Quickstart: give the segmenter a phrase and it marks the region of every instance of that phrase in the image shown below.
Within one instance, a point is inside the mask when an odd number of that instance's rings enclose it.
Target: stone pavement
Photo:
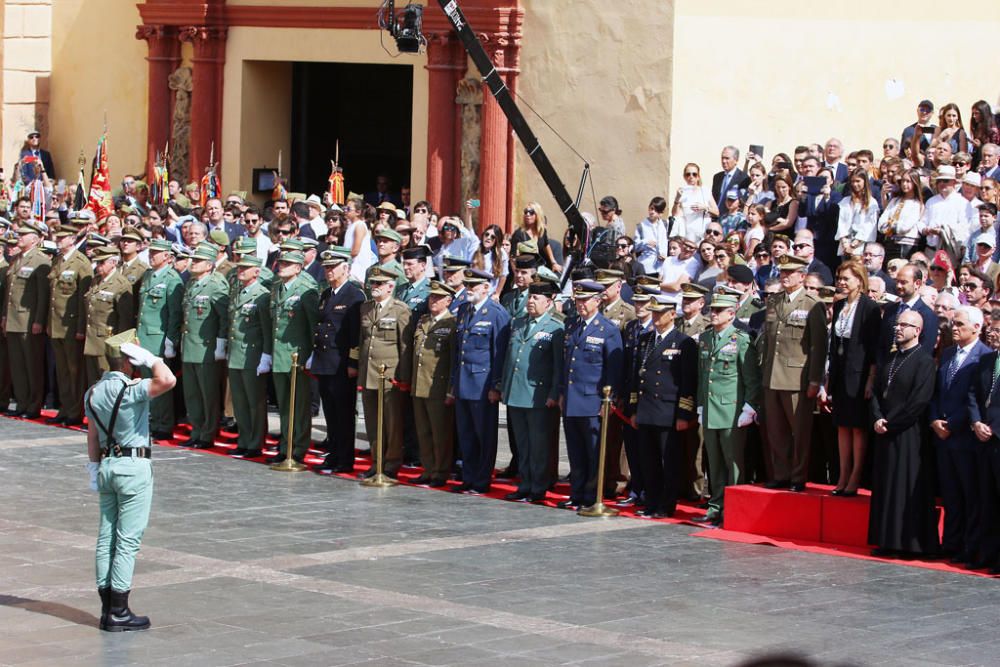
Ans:
[[[146,633],[110,634],[97,631],[92,552],[97,522],[97,497],[87,489],[83,435],[0,418],[0,665],[490,665],[733,665],[767,651],[795,651],[822,664],[966,665],[996,664],[1000,651],[997,629],[1000,582],[982,578],[689,537],[692,528],[627,519],[593,520],[563,511],[416,488],[367,489],[351,481],[310,474],[284,475],[257,464],[159,446],[154,453],[156,491],[151,521],[136,570],[133,608],[152,617],[153,629]]]

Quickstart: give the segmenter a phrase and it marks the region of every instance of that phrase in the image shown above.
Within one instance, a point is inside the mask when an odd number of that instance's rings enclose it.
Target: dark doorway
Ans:
[[[393,192],[410,183],[413,66],[335,63],[296,63],[292,66],[292,86],[290,190],[307,194],[324,192],[327,188],[336,141],[340,141],[340,165],[344,171],[346,192],[352,191],[362,195],[375,189],[376,176],[383,173],[390,177]]]

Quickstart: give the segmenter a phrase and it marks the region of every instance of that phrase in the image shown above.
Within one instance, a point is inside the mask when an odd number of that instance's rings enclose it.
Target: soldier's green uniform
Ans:
[[[181,344],[181,330],[183,319],[183,300],[184,286],[180,276],[169,263],[158,270],[148,269],[141,281],[139,290],[137,334],[140,346],[156,355],[168,359],[175,359]],[[174,409],[174,394],[170,391],[151,400],[150,409],[151,427],[154,437],[166,438],[171,435],[176,424]],[[150,252],[171,252],[171,243],[163,239],[154,239],[149,246]],[[140,371],[142,377],[151,377],[151,369],[143,367]]]
[[[681,472],[681,496],[700,502],[706,491],[706,480],[702,442],[702,430],[700,426],[692,427],[678,433],[683,446],[683,462]],[[696,341],[702,333],[711,327],[710,319],[699,312],[689,319],[679,312],[675,320],[675,326],[678,330]],[[708,288],[694,283],[683,283],[682,294],[683,303],[689,305],[693,302],[704,298],[709,292]]]
[[[224,358],[229,325],[229,298],[228,285],[223,277],[210,270],[198,278],[192,276],[185,288],[183,300],[184,321],[181,339],[181,353],[183,361],[183,391],[187,413],[192,428],[189,445],[198,448],[211,447],[217,434],[221,409],[220,382],[220,360]],[[206,261],[214,264],[217,253],[214,245],[202,243],[195,251],[191,261]]]
[[[293,459],[302,462],[309,447],[311,438],[311,403],[309,385],[301,369],[312,354],[314,331],[318,320],[319,308],[319,296],[314,279],[301,271],[294,279],[287,283],[278,278],[271,292],[271,315],[273,330],[273,355],[272,378],[277,396],[281,427],[281,436],[278,459],[285,459],[286,453],[290,408],[294,419],[294,440],[291,444]],[[291,262],[304,265],[304,256],[299,251],[287,251],[280,255],[279,262]],[[295,406],[290,405],[290,394],[292,374],[297,372]],[[292,354],[298,352],[297,366],[293,367]]]
[[[394,298],[405,303],[410,310],[417,316],[426,311],[426,303],[431,292],[431,287],[430,282],[427,278],[423,278],[415,283],[407,282],[403,285],[395,289]]]
[[[49,276],[51,293],[47,332],[52,345],[58,382],[60,409],[52,423],[67,423],[73,425],[82,423],[83,395],[86,387],[84,380],[83,339],[86,333],[86,295],[92,283],[93,275],[90,259],[72,245],[67,253],[55,256]],[[55,231],[56,239],[77,235],[76,228],[59,226]]]
[[[50,259],[37,244],[16,257],[7,272],[5,323],[10,369],[18,413],[37,418],[42,407],[44,396],[44,331],[48,315]],[[22,223],[18,228],[18,235],[32,234],[41,236],[41,230],[32,224]],[[32,333],[33,324],[42,328],[40,332]]]
[[[698,340],[699,356],[698,403],[709,465],[711,492],[707,514],[708,521],[722,522],[724,487],[741,483],[746,431],[736,425],[745,403],[758,410],[760,397],[760,372],[749,335],[731,324],[717,334],[713,327],[702,333]],[[737,308],[736,298],[717,294],[713,299],[711,308]]]
[[[132,285],[117,268],[102,280],[95,275],[86,296],[87,310],[84,352],[87,385],[92,386],[109,368],[105,339],[132,328],[135,320],[135,307]],[[119,257],[119,251],[110,245],[96,249],[92,258],[98,263],[112,257]]]
[[[0,331],[0,411],[6,411],[9,405],[12,393],[7,340],[5,332]],[[0,251],[0,313],[6,313],[6,301],[9,263]]]
[[[270,369],[272,350],[272,323],[270,309],[270,292],[258,279],[246,287],[237,281],[238,289],[231,295],[229,315],[228,375],[233,404],[234,415],[239,427],[236,455],[257,456],[263,447],[267,431],[266,381],[264,374]],[[232,275],[236,275],[241,267],[261,267],[261,260],[251,253],[240,258]],[[261,366],[262,355],[266,363]]]

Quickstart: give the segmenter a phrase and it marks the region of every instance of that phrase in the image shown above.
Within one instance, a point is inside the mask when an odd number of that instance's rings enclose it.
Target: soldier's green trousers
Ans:
[[[229,368],[228,373],[234,416],[239,428],[237,443],[239,449],[261,450],[264,446],[267,429],[266,389],[265,378],[257,375],[255,367],[246,370]]]
[[[710,517],[721,517],[723,513],[724,490],[726,486],[741,484],[744,466],[744,454],[746,435],[746,430],[738,428],[729,429],[703,429],[705,452],[708,458],[709,467],[710,497],[706,514]]]
[[[100,523],[95,555],[96,582],[99,589],[109,588],[122,592],[131,590],[135,560],[149,516],[153,490],[153,472],[150,460],[132,457],[112,457],[103,458],[99,467],[98,482],[100,505]]]
[[[7,333],[10,372],[13,385],[13,391],[19,412],[34,414],[40,413],[44,399],[44,384],[45,380],[43,335],[39,334],[23,333]]]
[[[310,387],[307,375],[299,370],[296,377],[296,387],[295,404],[293,408],[294,418],[294,428],[292,448],[292,457],[300,460],[304,458],[311,441],[311,404]],[[279,455],[286,456],[286,449],[289,421],[290,395],[292,372],[286,373],[272,373],[280,418],[280,432]]]
[[[51,339],[54,355],[58,384],[60,408],[58,415],[72,421],[80,421],[82,417],[82,403],[85,388],[83,366],[83,341],[79,341],[72,337]]]
[[[219,425],[221,406],[221,399],[219,395],[219,362],[212,361],[205,363],[182,363],[184,382],[183,387],[188,419],[192,426],[191,439],[211,443],[215,440]]]

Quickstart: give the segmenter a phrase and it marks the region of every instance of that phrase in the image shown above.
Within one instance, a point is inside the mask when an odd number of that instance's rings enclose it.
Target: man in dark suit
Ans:
[[[22,162],[21,171],[21,178],[26,183],[33,181],[35,177],[35,168],[30,164],[22,164],[25,158],[32,157],[40,161],[43,171],[53,183],[57,178],[51,155],[48,151],[40,148],[40,132],[37,130],[32,130],[27,136],[25,144],[22,149],[19,156]]]
[[[1000,321],[994,320],[989,325],[986,338],[993,350],[980,357],[970,384],[968,399],[969,421],[977,443],[977,462],[980,497],[980,521],[975,540],[980,561],[975,564],[990,564],[992,574],[1000,574],[1000,481],[1000,379],[1000,350]]]
[[[220,198],[213,197],[206,202],[205,211],[208,218],[207,226],[209,233],[217,229],[225,232],[231,244],[246,233],[239,223],[225,221],[225,214],[223,202]]]
[[[319,254],[318,247],[319,245],[315,238],[301,238],[304,248],[305,265],[302,272],[309,274],[320,286],[324,285],[326,281],[323,267],[318,258]]]
[[[733,146],[726,146],[722,151],[720,158],[722,170],[713,176],[712,193],[720,211],[725,209],[725,196],[729,189],[734,187],[743,188],[749,179],[745,173],[737,167],[740,154],[739,149]],[[719,216],[712,216],[712,220],[717,220]]]
[[[989,348],[979,340],[983,319],[982,310],[968,306],[963,306],[956,309],[952,322],[952,333],[955,344],[943,351],[938,369],[935,392],[930,407],[930,426],[933,431],[939,481],[945,512],[942,550],[957,562],[976,564],[975,533],[980,523],[979,483],[977,471],[977,442],[970,429],[968,398],[970,386],[974,379],[979,358],[989,353]]]
[[[819,194],[809,194],[803,185],[800,191],[800,217],[807,217],[806,228],[813,233],[815,253],[818,258],[829,266],[835,265],[837,256],[837,243],[834,237],[838,226],[840,210],[839,204],[843,196],[833,188],[833,175],[828,169],[818,171],[817,175],[827,177],[827,185],[823,187]],[[804,164],[810,164],[814,160],[810,158]]]
[[[885,291],[891,293],[896,293],[896,282],[883,269],[883,264],[885,256],[885,249],[880,243],[870,242],[865,245],[863,252],[862,259],[868,273],[869,277],[878,277],[882,279]]]
[[[824,154],[825,162],[822,168],[829,169],[836,184],[846,184],[848,177],[848,168],[846,164],[840,161],[843,154],[843,144],[838,138],[830,138],[826,143],[824,147]]]
[[[795,238],[792,248],[795,255],[807,260],[808,264],[806,268],[806,273],[815,273],[820,275],[823,281],[823,284],[829,286],[833,285],[833,276],[829,267],[822,261],[815,256],[814,238],[813,233],[807,229],[797,232]]]
[[[981,149],[981,161],[978,168],[982,178],[991,178],[995,180],[1000,180],[1000,146],[992,143],[985,143]]]
[[[897,293],[899,301],[886,305],[882,321],[878,358],[880,367],[888,359],[890,354],[895,348],[894,328],[900,314],[908,310],[913,310],[919,314],[924,322],[920,335],[919,343],[927,353],[933,355],[938,332],[938,317],[933,311],[919,296],[919,288],[923,285],[924,276],[919,268],[911,264],[907,264],[899,269],[896,277]]]
[[[364,197],[364,201],[374,206],[386,202],[391,203],[398,207],[402,207],[403,203],[398,193],[394,193],[390,191],[391,180],[386,174],[381,174],[376,177],[376,187],[374,191],[365,193]]]

